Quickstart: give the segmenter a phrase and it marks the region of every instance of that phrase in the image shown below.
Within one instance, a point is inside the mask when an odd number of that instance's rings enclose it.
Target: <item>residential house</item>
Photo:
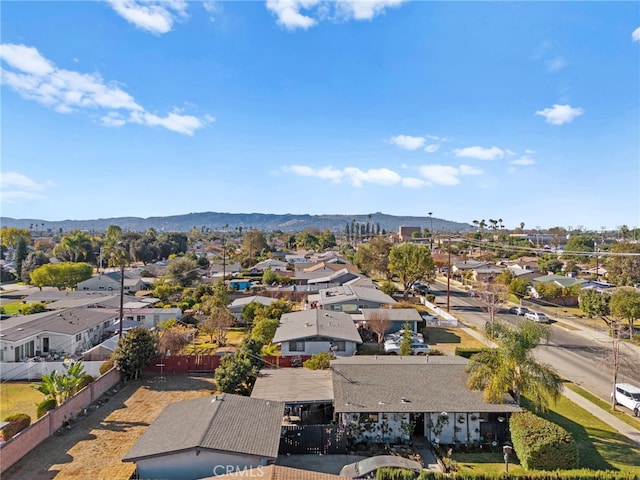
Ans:
[[[385,305],[390,305],[396,303],[394,299],[380,290],[372,288],[350,285],[344,285],[320,290],[317,294],[307,296],[310,303],[326,310],[339,311],[350,313],[355,313],[365,308],[379,308]]]
[[[263,368],[260,372],[253,387],[251,397],[260,399],[280,402],[285,404],[285,422],[295,424],[329,424],[333,419],[333,397],[332,374],[330,370],[312,370],[304,368]]]
[[[311,309],[283,314],[272,342],[281,345],[281,356],[296,356],[311,355],[322,352],[332,352],[338,356],[351,355],[355,353],[358,344],[363,342],[350,315],[337,311],[333,312],[319,309]]]
[[[188,480],[220,475],[267,465],[277,459],[284,407],[283,403],[229,394],[223,394],[173,403],[167,406],[137,441],[124,457],[123,461],[136,463],[137,479],[183,479]]]
[[[418,323],[422,321],[422,318],[419,312],[414,308],[403,308],[399,309],[393,308],[372,309],[366,308],[362,310],[362,321],[367,322],[374,318],[378,319],[382,318],[390,320],[390,325],[386,332],[387,333],[393,333],[398,331],[403,328],[405,324],[409,324],[410,329],[416,333],[418,330]],[[354,319],[358,318],[356,315]]]
[[[271,270],[277,272],[287,272],[288,263],[278,260],[272,258],[261,261],[251,268],[257,272],[263,272],[267,270]]]
[[[491,266],[490,262],[486,262],[474,260],[460,260],[452,263],[451,271],[453,276],[464,276],[469,272],[482,268],[487,268]]]
[[[339,424],[345,427],[353,442],[370,441],[384,443],[409,442],[412,436],[423,437],[429,442],[448,444],[478,444],[495,442],[499,445],[507,439],[509,414],[522,410],[508,395],[501,404],[485,403],[482,392],[469,390],[466,385],[468,375],[465,371],[467,360],[457,356],[398,357],[380,356],[356,356],[347,358],[340,358],[331,362],[333,377],[334,407]]]
[[[231,313],[238,321],[243,322],[242,313],[245,306],[251,303],[259,303],[263,305],[268,306],[277,300],[277,298],[263,296],[257,295],[251,296],[245,296],[234,299],[230,305],[229,309]]]
[[[0,334],[0,362],[17,362],[27,358],[38,356],[48,356],[53,353],[70,355],[80,353],[97,344],[106,334],[108,327],[113,324],[117,317],[114,313],[104,309],[84,308],[75,308],[66,310],[50,311],[22,316],[14,316],[2,321],[2,330]]]
[[[77,291],[120,291],[121,287],[121,275],[119,271],[95,275],[87,280],[77,283]],[[125,293],[134,293],[146,288],[145,284],[139,276],[134,277],[125,271],[123,288]]]

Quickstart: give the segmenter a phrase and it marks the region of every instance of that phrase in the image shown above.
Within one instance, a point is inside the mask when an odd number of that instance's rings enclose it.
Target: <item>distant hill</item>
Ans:
[[[123,217],[89,220],[73,220],[51,221],[39,219],[15,219],[7,217],[0,217],[1,227],[13,227],[31,229],[36,233],[44,231],[51,232],[75,230],[102,232],[110,225],[118,225],[125,231],[145,231],[152,228],[158,231],[188,232],[193,228],[208,228],[212,230],[222,230],[226,226],[229,231],[241,226],[243,229],[254,228],[265,231],[300,231],[308,227],[313,227],[338,232],[344,231],[347,223],[351,224],[352,220],[364,224],[368,221],[374,226],[379,223],[381,228],[389,232],[396,232],[400,226],[415,226],[430,229],[432,224],[434,231],[467,231],[473,229],[472,225],[433,217],[399,216],[387,215],[379,212],[368,215],[321,215],[267,214],[253,213],[247,214],[204,212],[172,216],[143,218],[135,217]]]

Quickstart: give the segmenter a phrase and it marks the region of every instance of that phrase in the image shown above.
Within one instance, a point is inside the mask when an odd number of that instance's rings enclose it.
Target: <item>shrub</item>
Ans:
[[[329,352],[321,352],[316,354],[315,354],[309,359],[304,362],[303,366],[311,370],[327,370],[330,366],[330,360],[334,358]]]
[[[104,375],[106,373],[114,367],[114,364],[112,360],[107,360],[100,366],[99,371],[100,375]]]
[[[81,390],[95,380],[95,378],[91,375],[87,373],[84,373],[81,378],[79,383],[75,390],[77,392]]]
[[[2,429],[2,435],[5,442],[15,435],[29,426],[31,422],[31,417],[26,414],[19,413],[7,417],[3,420],[10,423]]]
[[[457,347],[455,350],[455,354],[456,356],[460,356],[468,359],[473,355],[477,353],[479,353],[488,349],[484,348],[461,348]]]
[[[579,459],[577,447],[572,437],[565,429],[530,412],[514,413],[510,421],[510,428],[513,445],[521,464],[525,469],[546,470],[553,470],[560,469],[564,470],[578,468]]]
[[[37,419],[41,418],[45,414],[49,411],[54,409],[57,407],[57,403],[56,399],[52,398],[48,398],[37,404]]]

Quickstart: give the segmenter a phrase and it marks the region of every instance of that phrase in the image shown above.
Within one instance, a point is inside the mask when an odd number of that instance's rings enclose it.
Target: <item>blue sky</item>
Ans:
[[[110,0],[56,2],[2,1],[0,63],[2,70],[1,104],[2,216],[54,220],[132,216],[147,217],[209,211],[241,213],[386,214],[428,216],[463,222],[500,217],[509,229],[524,222],[526,227],[582,226],[591,229],[640,226],[640,3],[631,2],[447,2],[281,0],[219,2]]]

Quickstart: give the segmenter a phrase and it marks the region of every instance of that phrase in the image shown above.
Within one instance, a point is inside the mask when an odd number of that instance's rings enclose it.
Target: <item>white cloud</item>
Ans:
[[[337,11],[347,18],[352,18],[358,20],[369,20],[382,13],[388,8],[393,8],[399,6],[407,0],[337,0],[336,5]]]
[[[384,13],[386,9],[399,6],[407,0],[267,0],[266,8],[276,16],[278,24],[289,30],[306,29],[317,25],[319,21],[326,19],[343,20],[371,20],[376,16]]]
[[[159,34],[167,33],[171,30],[176,19],[186,17],[187,2],[183,0],[106,0],[118,14],[137,27],[152,33]]]
[[[556,57],[552,59],[545,62],[547,72],[554,72],[563,69],[567,64],[566,60],[562,57]]]
[[[526,149],[525,152],[525,154],[534,154],[535,152],[535,150],[530,149]]]
[[[182,115],[175,111],[164,118],[148,112],[115,82],[105,82],[98,73],[84,73],[57,68],[53,63],[43,57],[35,48],[22,45],[2,44],[0,48],[0,58],[10,69],[2,68],[2,83],[10,87],[24,98],[36,101],[61,113],[67,113],[90,109],[103,111],[99,121],[106,126],[120,126],[124,124],[125,117],[123,111],[129,114],[129,122],[138,123],[150,126],[162,126],[170,130],[187,135],[192,135],[198,129],[213,121],[212,117],[199,118],[191,115]]]
[[[482,170],[472,166],[462,164],[458,168],[460,175],[480,175],[483,173]]]
[[[282,168],[286,172],[291,172],[300,176],[315,177],[325,180],[329,180],[333,183],[339,183],[343,180],[349,180],[352,185],[356,187],[361,187],[364,183],[368,183],[382,185],[393,185],[399,183],[402,179],[399,174],[387,168],[371,169],[365,171],[355,167],[347,167],[343,169],[336,169],[330,166],[316,169],[308,166],[295,165]]]
[[[438,143],[434,144],[429,144],[425,146],[424,151],[430,153],[435,153],[440,148],[440,144],[436,144]]]
[[[456,185],[461,182],[458,177],[460,174],[459,170],[455,167],[442,165],[424,165],[424,166],[419,167],[420,174],[430,182],[442,185]]]
[[[0,176],[1,200],[7,203],[13,203],[19,200],[27,200],[43,198],[45,197],[39,192],[43,192],[50,183],[45,184],[41,184],[20,173],[14,172],[3,172]]]
[[[640,41],[640,27],[637,27],[632,33],[632,40],[635,41]]]
[[[308,9],[317,5],[320,0],[267,0],[266,5],[268,10],[275,14],[277,18],[277,23],[290,30],[294,30],[299,28],[303,29],[307,29],[317,24],[316,20],[299,12],[302,9]]]
[[[585,111],[581,108],[574,108],[569,105],[562,105],[554,104],[552,108],[547,108],[536,112],[535,114],[545,117],[547,123],[555,125],[561,125],[565,123],[571,123],[574,118],[581,116]]]
[[[204,9],[210,14],[209,18],[211,22],[215,21],[217,15],[222,11],[222,7],[218,1],[205,0],[202,4]]]
[[[473,146],[460,149],[454,149],[453,152],[457,157],[472,158],[482,160],[493,160],[500,159],[504,158],[505,154],[510,153],[514,153],[508,150],[506,151],[497,147],[493,146],[490,148],[485,148],[478,146]]]
[[[331,166],[325,167],[318,169],[314,169],[307,166],[293,165],[284,169],[286,171],[290,171],[298,175],[302,176],[317,177],[326,180],[330,180],[334,183],[338,183],[341,181],[343,174],[341,170],[335,169]]]
[[[519,158],[511,161],[508,163],[515,165],[525,166],[529,166],[535,164],[535,160],[525,155],[526,156],[522,156]]]
[[[407,177],[402,179],[402,184],[404,187],[411,188],[420,188],[425,186],[429,184],[429,183],[422,179],[417,178],[413,177]]]
[[[425,143],[425,138],[420,136],[398,135],[390,138],[390,142],[401,148],[408,150],[415,150],[421,148]]]
[[[350,177],[351,182],[354,186],[359,187],[364,183],[369,183],[383,185],[393,185],[401,181],[401,176],[397,173],[389,169],[384,168],[376,169],[372,169],[365,171],[352,167],[348,167],[344,169],[344,173]]]

